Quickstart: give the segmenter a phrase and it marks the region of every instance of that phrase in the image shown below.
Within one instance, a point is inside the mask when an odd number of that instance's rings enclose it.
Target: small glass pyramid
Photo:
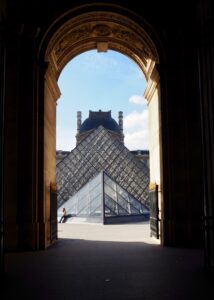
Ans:
[[[67,222],[74,220],[82,222],[88,222],[108,224],[111,223],[132,222],[148,220],[149,218],[149,212],[148,208],[118,184],[105,172],[101,171],[98,175],[91,180],[85,185],[74,195],[69,198],[58,210],[58,215],[60,218],[62,207],[65,207],[68,216]]]

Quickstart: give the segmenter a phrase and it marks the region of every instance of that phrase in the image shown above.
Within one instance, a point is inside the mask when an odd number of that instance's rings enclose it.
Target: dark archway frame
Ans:
[[[159,62],[159,56],[156,46],[144,28],[134,20],[139,17],[129,11],[120,8],[114,5],[110,6],[103,5],[95,6],[90,5],[78,8],[60,17],[49,29],[44,37],[40,47],[39,60],[45,67],[40,74],[39,82],[43,85],[44,91],[44,95],[43,112],[44,116],[43,123],[44,129],[42,138],[44,147],[43,150],[43,183],[42,206],[44,210],[43,215],[45,219],[43,223],[43,232],[48,234],[43,235],[44,247],[50,244],[47,238],[50,230],[50,191],[49,186],[56,181],[55,177],[56,171],[55,162],[56,136],[56,102],[60,95],[60,91],[57,82],[59,75],[66,64],[74,57],[86,51],[94,49],[104,52],[109,49],[117,51],[127,56],[138,64],[142,71],[148,83],[145,92],[145,96],[149,103],[154,100],[160,102],[160,92],[159,75],[156,66]],[[161,133],[159,132],[155,142],[158,144],[158,165],[156,167],[158,175],[155,180],[159,187],[160,203],[160,211],[163,211],[162,186],[162,160],[160,156],[161,151],[160,146],[160,139]],[[157,130],[159,131],[159,112],[158,110]],[[150,152],[150,157],[157,155]],[[161,230],[163,231],[163,226],[161,224]],[[144,22],[145,27],[149,26]],[[161,235],[162,242],[163,232]],[[139,19],[141,23],[144,21]]]

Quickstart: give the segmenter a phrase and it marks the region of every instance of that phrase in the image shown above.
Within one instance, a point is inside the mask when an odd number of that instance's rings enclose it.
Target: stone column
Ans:
[[[5,250],[26,249],[38,249],[39,244],[38,211],[37,175],[38,149],[37,137],[38,115],[37,100],[35,86],[35,67],[36,63],[35,46],[35,39],[38,33],[37,28],[30,28],[22,25],[14,24],[10,24],[6,31],[6,58],[5,105],[5,123],[4,164],[5,168],[4,177],[5,213],[4,218],[6,235],[5,236]]]
[[[11,23],[9,27],[6,23],[4,28],[5,48],[6,63],[5,68],[5,79],[4,94],[5,98],[4,109],[4,180],[4,229],[7,233],[4,237],[4,245],[5,251],[10,250],[15,250],[18,248],[19,230],[17,216],[19,198],[18,193],[18,180],[19,176],[18,171],[18,115],[19,106],[18,104],[19,98],[20,52],[20,38],[22,33],[23,27],[18,24],[13,24]]]
[[[19,57],[20,65],[18,86],[19,86],[17,115],[17,133],[18,137],[17,144],[17,192],[18,196],[17,217],[19,232],[19,249],[38,249],[39,245],[38,205],[37,181],[38,141],[37,142],[38,135],[37,130],[38,122],[38,106],[35,87],[36,83],[35,71],[37,62],[36,57],[35,42],[39,32],[38,28],[27,25],[23,25],[23,29],[20,38],[20,46]]]
[[[60,91],[57,83],[56,76],[54,70],[54,66],[49,62],[47,70],[44,75],[44,78],[40,78],[41,82],[43,79],[44,89],[44,99],[40,98],[40,101],[44,101],[43,104],[44,105],[43,118],[44,118],[43,122],[43,150],[39,149],[43,151],[43,168],[39,170],[43,172],[43,195],[41,199],[40,208],[40,248],[44,248],[48,247],[52,243],[50,234],[51,232],[50,214],[51,210],[51,202],[50,185],[56,183],[56,104],[57,100],[60,96]]]
[[[122,134],[123,132],[123,113],[121,110],[118,114],[118,122],[121,132]]]
[[[201,109],[202,131],[203,162],[204,193],[204,222],[205,256],[205,262],[208,269],[214,269],[214,187],[214,134],[213,130],[214,126],[214,56],[214,16],[212,13],[212,1],[207,0],[205,1],[200,1],[198,8],[200,12],[198,21],[198,25],[200,41],[198,52],[199,81],[200,91]]]
[[[203,247],[202,208],[203,201],[202,192],[202,169],[200,109],[197,69],[197,56],[195,34],[194,36],[195,21],[193,17],[190,19],[192,25],[190,28],[183,25],[171,35],[168,31],[169,44],[168,53],[165,58],[157,67],[160,75],[160,83],[161,99],[160,103],[161,119],[161,142],[162,170],[163,204],[162,208],[163,228],[163,244],[167,246],[198,247]]]
[[[148,102],[148,112],[149,118],[148,122],[149,138],[149,159],[150,165],[149,163],[150,173],[150,185],[153,186],[158,187],[158,198],[159,220],[159,227],[162,232],[162,218],[161,214],[162,208],[162,180],[161,176],[162,172],[161,163],[161,130],[160,107],[160,90],[159,75],[156,68],[154,68],[150,78],[149,79],[144,94],[145,97]],[[163,239],[163,233],[159,232],[159,236],[161,237],[161,243]]]
[[[4,272],[4,205],[3,201],[4,197],[3,180],[4,172],[3,166],[4,158],[4,150],[3,152],[4,146],[4,114],[5,92],[5,66],[6,62],[5,49],[5,42],[3,36],[3,25],[0,20],[0,179],[0,232],[1,241],[0,250],[0,273]]]
[[[81,111],[78,111],[77,114],[77,134],[79,134],[80,129],[82,122],[82,120]]]
[[[121,142],[124,143],[124,139],[123,128],[123,113],[121,110],[118,114],[118,123],[120,128],[121,134]]]

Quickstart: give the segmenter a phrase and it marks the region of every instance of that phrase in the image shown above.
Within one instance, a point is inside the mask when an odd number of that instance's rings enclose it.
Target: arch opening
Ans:
[[[55,186],[56,180],[56,159],[55,155],[56,145],[56,102],[60,95],[60,90],[57,82],[60,74],[65,65],[73,58],[81,53],[90,50],[95,49],[99,52],[105,52],[110,49],[116,51],[125,55],[136,62],[142,71],[147,81],[147,86],[145,90],[144,95],[148,102],[149,120],[149,128],[150,144],[149,148],[150,154],[150,179],[152,187],[158,188],[159,200],[159,219],[161,220],[162,195],[161,188],[162,184],[160,148],[161,135],[160,128],[160,116],[159,112],[160,90],[159,75],[155,66],[159,61],[157,50],[152,40],[143,28],[129,18],[117,13],[98,11],[78,15],[65,22],[54,34],[49,42],[45,55],[45,61],[49,63],[45,74],[44,93],[44,207],[44,214],[46,219],[44,232],[46,232],[45,241],[45,247],[52,243],[47,239],[51,234],[51,228],[49,220],[51,219],[51,190],[49,186]]]

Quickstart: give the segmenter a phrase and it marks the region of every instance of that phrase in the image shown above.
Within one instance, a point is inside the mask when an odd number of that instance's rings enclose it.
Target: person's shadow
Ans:
[[[62,223],[66,223],[68,219],[72,217],[72,214],[66,214],[66,217],[65,215],[62,221]]]

